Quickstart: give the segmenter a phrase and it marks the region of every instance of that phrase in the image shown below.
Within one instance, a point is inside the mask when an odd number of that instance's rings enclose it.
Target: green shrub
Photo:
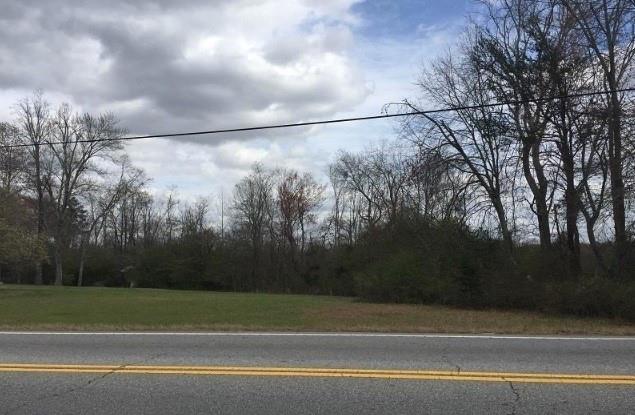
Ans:
[[[432,272],[426,272],[423,258],[414,251],[405,250],[393,254],[379,262],[372,263],[363,271],[355,274],[356,291],[359,296],[365,299],[373,301],[408,303],[447,303],[449,293],[458,289],[454,282],[449,279],[440,278]]]
[[[583,316],[598,316],[635,321],[635,282],[628,282],[613,280],[603,277],[596,277],[592,278],[586,278],[578,282],[560,282],[546,285],[543,304],[546,311],[555,311],[561,313]]]

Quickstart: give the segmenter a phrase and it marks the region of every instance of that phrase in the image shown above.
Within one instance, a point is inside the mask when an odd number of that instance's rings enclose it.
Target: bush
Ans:
[[[432,270],[426,271],[422,257],[415,252],[406,250],[392,254],[384,260],[372,263],[368,268],[355,274],[356,291],[359,296],[371,301],[406,303],[426,303],[447,302],[447,293],[458,290],[456,283],[448,279],[439,278]]]
[[[373,301],[420,303],[434,303],[477,306],[483,303],[483,287],[486,269],[490,267],[493,256],[491,242],[485,237],[474,234],[461,225],[451,221],[435,223],[422,222],[415,226],[411,223],[397,223],[383,229],[375,229],[371,239],[358,244],[357,250],[361,251],[356,266],[360,270],[354,273],[356,294],[365,299]]]
[[[549,256],[534,245],[521,246],[516,250],[517,265],[513,265],[500,241],[490,238],[485,234],[470,231],[456,223],[448,221],[438,223],[400,224],[374,229],[372,236],[359,242],[353,249],[353,259],[350,264],[354,278],[356,295],[367,301],[407,303],[433,303],[459,306],[538,310],[546,312],[614,318],[635,321],[635,282],[612,280],[605,277],[592,277],[587,267],[585,277],[579,280],[568,279],[565,264],[555,248]]]
[[[547,285],[543,302],[545,311],[573,314],[586,317],[597,316],[635,321],[635,282],[628,282],[613,280],[602,277],[586,278],[579,282],[561,282]]]

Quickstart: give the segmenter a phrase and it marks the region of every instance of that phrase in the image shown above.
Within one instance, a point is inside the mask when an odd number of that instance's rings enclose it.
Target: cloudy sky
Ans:
[[[42,89],[51,103],[68,102],[78,109],[92,112],[113,111],[132,135],[237,127],[284,122],[294,122],[380,113],[384,104],[418,95],[414,83],[423,64],[452,45],[473,3],[469,0],[165,0],[0,0],[0,120],[11,120],[13,103],[36,89]],[[357,150],[371,143],[393,138],[394,125],[387,121],[268,131],[264,133],[138,141],[126,145],[133,162],[153,178],[152,188],[159,192],[175,185],[182,197],[209,196],[221,191],[230,192],[235,182],[258,160],[268,166],[289,167],[322,175],[338,149]]]

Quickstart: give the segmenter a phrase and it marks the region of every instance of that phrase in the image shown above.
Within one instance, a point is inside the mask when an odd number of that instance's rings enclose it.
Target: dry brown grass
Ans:
[[[635,324],[605,319],[545,315],[540,313],[517,311],[485,310],[469,310],[438,306],[369,304],[361,303],[350,303],[344,305],[325,307],[318,310],[309,311],[309,319],[317,328],[325,330],[337,330],[432,333],[438,332],[471,333],[538,334],[587,334],[610,335],[635,335]]]

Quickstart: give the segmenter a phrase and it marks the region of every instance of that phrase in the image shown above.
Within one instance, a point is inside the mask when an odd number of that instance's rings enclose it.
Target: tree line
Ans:
[[[632,86],[635,4],[630,0],[504,0],[481,2],[480,13],[470,19],[457,46],[423,68],[418,84],[422,96],[396,105],[418,113],[401,121],[397,139],[374,144],[359,152],[340,151],[330,163],[325,181],[309,173],[258,164],[235,187],[230,197],[186,203],[173,192],[164,197],[153,196],[145,173],[131,164],[120,141],[109,140],[125,133],[113,114],[77,114],[66,103],[55,109],[38,93],[15,104],[15,120],[0,124],[0,145],[24,145],[1,149],[0,277],[7,281],[62,284],[164,287],[354,295],[372,300],[531,308],[635,318],[635,254],[633,250],[635,163],[633,97],[626,89]],[[449,108],[447,112],[423,113],[426,106]]]
[[[540,246],[546,258],[553,252],[554,238],[562,243],[567,264],[566,275],[575,278],[580,274],[581,225],[601,273],[626,277],[633,227],[632,209],[632,96],[619,90],[632,86],[632,64],[635,47],[633,33],[633,3],[628,1],[510,1],[484,3],[484,20],[467,28],[459,51],[437,60],[418,83],[430,101],[458,110],[437,116],[425,116],[407,123],[407,135],[425,151],[435,151],[474,182],[494,212],[510,259],[514,260],[514,241],[518,223],[513,217],[513,208],[524,201],[532,214],[532,223],[537,225]],[[610,225],[613,244],[610,260],[600,247],[596,233],[606,230]],[[501,106],[483,107],[495,102],[505,102]],[[598,95],[583,95],[590,92],[603,92]],[[417,108],[414,104],[406,102],[406,107]]]

